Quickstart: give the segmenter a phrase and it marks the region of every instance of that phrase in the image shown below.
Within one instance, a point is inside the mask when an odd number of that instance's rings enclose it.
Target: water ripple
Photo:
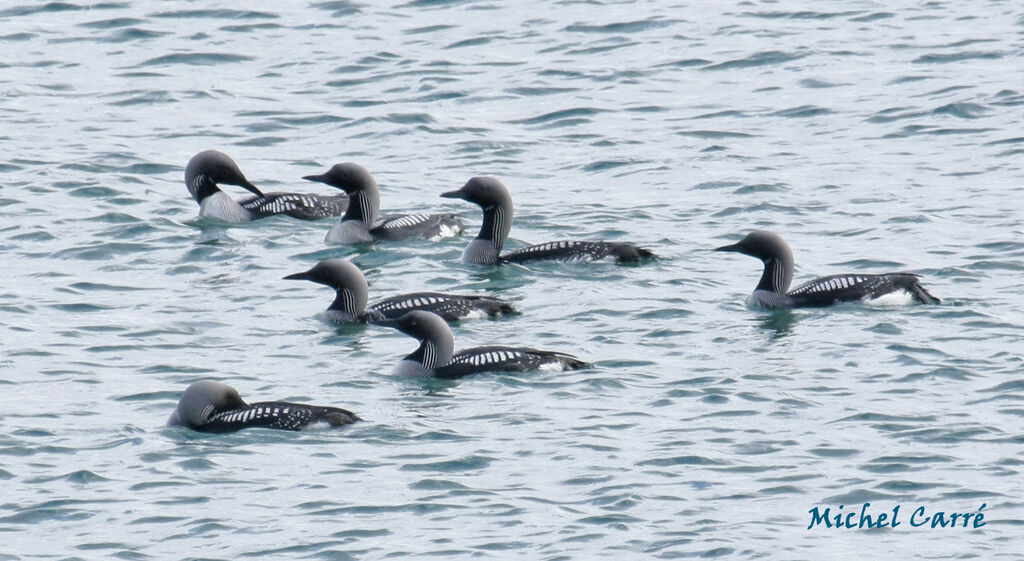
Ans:
[[[216,66],[221,64],[253,60],[251,56],[225,53],[180,53],[161,56],[149,59],[139,64],[140,67],[153,66],[161,66],[178,64],[208,66]]]
[[[785,63],[797,60],[807,55],[794,53],[789,53],[781,51],[766,51],[753,54],[746,57],[713,64],[703,67],[703,70],[731,70],[765,66]]]

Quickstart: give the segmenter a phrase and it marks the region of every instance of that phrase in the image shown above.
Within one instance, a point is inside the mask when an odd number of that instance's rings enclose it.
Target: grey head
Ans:
[[[379,199],[380,195],[377,183],[369,171],[364,167],[356,163],[348,162],[333,165],[327,172],[317,175],[304,176],[303,179],[319,182],[341,189],[350,196],[350,203],[341,221],[354,220],[362,221],[369,229],[376,221],[378,216],[380,204]]]
[[[345,319],[352,322],[359,321],[366,308],[368,300],[368,285],[364,275],[354,264],[343,258],[323,260],[307,271],[293,274],[283,277],[287,280],[306,280],[325,285],[336,290],[336,298],[328,308],[328,311],[336,311],[346,315]]]
[[[195,429],[200,427],[207,423],[211,417],[220,412],[240,409],[248,406],[234,387],[208,379],[191,384],[185,391],[179,401],[177,408],[168,421],[168,426],[180,425]]]
[[[719,247],[715,251],[735,252],[758,258],[764,263],[764,271],[760,281],[755,290],[765,290],[781,294],[785,294],[791,284],[794,268],[794,260],[791,248],[779,235],[768,231],[758,230],[750,233],[737,243]]]
[[[407,313],[394,320],[378,320],[373,323],[392,327],[418,340],[420,344],[416,351],[404,357],[404,361],[412,361],[417,363],[427,370],[432,370],[448,363],[454,354],[454,337],[447,323],[438,315],[428,311],[416,310]]]
[[[513,220],[513,201],[508,189],[496,177],[472,177],[461,189],[443,193],[440,197],[462,199],[479,205],[483,211],[483,220],[479,234],[466,249],[463,255],[463,261],[490,264],[499,262],[499,255],[510,232]]]
[[[242,187],[262,198],[263,194],[255,185],[248,181],[235,162],[224,153],[214,150],[205,150],[192,157],[185,168],[185,183],[188,190],[196,202],[201,203],[203,199],[219,191],[217,184],[228,184]]]

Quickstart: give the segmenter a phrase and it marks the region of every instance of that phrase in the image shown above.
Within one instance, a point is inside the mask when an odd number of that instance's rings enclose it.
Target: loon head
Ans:
[[[380,205],[379,198],[379,188],[374,178],[366,168],[356,163],[348,162],[333,165],[327,172],[317,175],[304,176],[303,179],[319,182],[341,189],[350,197],[350,203],[341,221],[357,220],[364,223],[367,229],[371,228],[377,220]]]
[[[792,252],[790,246],[779,235],[768,231],[758,230],[750,233],[737,243],[716,248],[715,251],[735,252],[755,257],[763,261],[767,261],[774,258],[792,261]]]
[[[509,192],[502,182],[495,178],[478,176],[472,178],[458,190],[442,193],[440,197],[461,199],[480,205],[484,214],[482,225],[476,240],[483,240],[486,255],[473,256],[464,254],[464,261],[468,256],[471,261],[496,263],[499,254],[510,232],[513,220],[513,202]],[[473,252],[477,250],[472,244],[466,251]]]
[[[202,427],[214,414],[225,411],[230,411],[247,407],[237,390],[226,384],[209,380],[205,380],[194,383],[187,388],[180,399],[176,410],[168,420],[168,426],[182,425],[191,428]]]
[[[715,251],[735,252],[758,258],[764,263],[765,269],[758,289],[782,293],[786,291],[791,283],[794,265],[794,260],[791,248],[779,235],[768,231],[758,230],[750,233],[737,243],[719,247]]]
[[[368,170],[360,164],[350,162],[334,164],[328,171],[322,174],[304,176],[303,179],[323,183],[342,190],[349,196],[353,196],[362,191],[377,189],[377,183]]]
[[[230,157],[223,153],[215,150],[207,150],[198,153],[190,159],[185,170],[185,182],[189,192],[197,202],[201,202],[206,197],[219,190],[217,184],[226,184],[240,186],[260,197],[264,194],[254,185],[248,181],[237,165]]]
[[[364,312],[368,301],[368,285],[364,275],[354,264],[343,258],[323,260],[307,271],[293,274],[283,277],[287,280],[306,280],[325,285],[335,289],[337,293],[336,299],[328,309],[342,311],[357,317]]]
[[[375,323],[392,327],[403,333],[422,341],[436,338],[438,334],[451,333],[449,326],[441,317],[434,313],[421,310],[415,310],[406,313],[396,319],[375,321]]]
[[[420,343],[420,347],[413,353],[404,358],[407,360],[414,360],[429,368],[441,367],[450,360],[454,353],[454,340],[451,330],[446,322],[435,313],[421,310],[414,310],[406,313],[394,320],[375,320],[377,324],[393,327],[405,334],[417,339]]]
[[[509,191],[501,181],[495,178],[478,176],[472,178],[458,190],[442,193],[440,197],[462,199],[477,204],[485,210],[498,206],[512,208],[512,200]]]

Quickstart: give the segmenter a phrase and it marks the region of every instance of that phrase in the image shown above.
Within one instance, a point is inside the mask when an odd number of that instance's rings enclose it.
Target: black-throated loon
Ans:
[[[247,404],[235,388],[223,383],[210,380],[203,380],[190,385],[182,395],[175,411],[168,420],[168,426],[180,425],[202,432],[220,433],[233,432],[244,428],[257,427],[297,431],[318,424],[324,424],[331,427],[351,424],[361,419],[346,409],[277,401]]]
[[[550,367],[565,370],[579,369],[589,365],[574,356],[558,352],[538,350],[530,348],[498,346],[485,346],[454,352],[454,338],[450,329],[441,317],[428,311],[411,311],[394,320],[381,320],[374,323],[393,327],[419,340],[420,346],[396,365],[393,372],[398,375],[412,377],[453,379],[476,373],[498,371],[525,371]]]
[[[225,222],[242,223],[279,214],[283,214],[300,219],[309,220],[341,215],[348,206],[348,196],[343,194],[325,195],[273,192],[264,194],[257,187],[247,180],[233,160],[221,152],[207,149],[190,158],[185,170],[185,183],[189,192],[200,206],[199,217],[217,219]],[[256,196],[236,201],[218,188],[218,183],[240,186],[251,192]]]
[[[328,286],[336,290],[336,297],[326,312],[326,319],[335,324],[364,323],[373,320],[395,319],[412,310],[424,310],[436,313],[448,321],[454,321],[477,314],[493,317],[517,313],[513,305],[498,299],[481,296],[454,295],[434,292],[419,292],[390,297],[368,306],[368,286],[364,275],[355,265],[344,259],[337,258],[322,261],[309,270],[284,277],[289,280],[307,280]]]
[[[736,252],[759,258],[764,264],[764,270],[758,285],[747,300],[747,304],[772,309],[782,309],[806,307],[826,307],[843,302],[858,301],[868,301],[899,292],[907,293],[914,299],[925,304],[939,304],[941,300],[933,296],[919,284],[919,276],[909,273],[863,274],[854,273],[826,276],[808,282],[789,290],[794,270],[794,259],[790,247],[779,235],[766,231],[753,231],[737,243],[716,248],[716,251]]]
[[[384,240],[399,240],[414,237],[429,239],[438,239],[455,236],[462,233],[464,226],[461,220],[454,214],[391,214],[378,218],[380,203],[380,192],[376,181],[366,168],[356,163],[341,163],[333,166],[324,174],[304,176],[307,180],[319,182],[341,189],[347,194],[350,200],[349,206],[341,220],[330,229],[325,238],[325,244],[340,244],[367,243]]]
[[[479,205],[483,211],[483,222],[478,236],[464,250],[462,258],[466,263],[488,264],[519,263],[536,260],[555,260],[567,262],[587,262],[613,256],[617,262],[634,262],[644,258],[656,257],[650,250],[628,243],[596,241],[556,241],[524,247],[502,255],[501,251],[511,229],[513,218],[513,202],[508,190],[498,179],[490,177],[473,177],[459,190],[442,193],[441,197],[462,199]]]

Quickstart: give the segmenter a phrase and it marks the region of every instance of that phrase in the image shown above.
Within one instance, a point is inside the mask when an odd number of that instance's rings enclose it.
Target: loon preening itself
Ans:
[[[754,231],[737,243],[716,248],[716,251],[736,252],[755,257],[763,261],[764,270],[759,283],[746,302],[751,305],[772,309],[782,309],[806,307],[826,307],[843,302],[858,301],[870,301],[884,296],[901,292],[924,304],[937,304],[941,302],[920,285],[918,275],[908,273],[862,274],[855,273],[826,276],[808,282],[789,290],[794,270],[793,254],[788,244],[779,235],[766,231]]]
[[[211,218],[234,223],[246,222],[279,214],[284,214],[295,218],[309,220],[341,215],[348,206],[348,196],[341,194],[327,196],[323,195],[274,192],[264,194],[246,178],[232,159],[220,151],[207,150],[197,154],[190,159],[185,170],[185,182],[189,192],[200,206],[199,218]],[[255,194],[256,196],[236,201],[218,188],[218,183],[240,186]]]
[[[421,346],[398,363],[394,369],[395,374],[409,377],[453,379],[476,373],[499,371],[523,371],[547,368],[556,368],[560,370],[572,370],[589,366],[585,362],[569,354],[518,347],[486,346],[454,352],[454,340],[451,330],[442,318],[436,314],[425,311],[411,311],[393,320],[380,320],[373,323],[392,327],[419,340]]]
[[[429,239],[438,239],[455,236],[462,233],[464,226],[461,220],[454,214],[392,214],[378,218],[380,203],[380,193],[376,181],[366,168],[356,163],[341,163],[333,166],[324,174],[304,176],[307,180],[319,182],[341,189],[349,196],[350,204],[340,222],[332,227],[325,237],[325,244],[340,244],[367,243],[385,240],[399,240],[414,237]]]
[[[475,315],[493,317],[516,313],[516,309],[509,303],[491,297],[455,295],[432,292],[420,292],[400,295],[384,299],[368,307],[368,286],[364,275],[355,265],[343,258],[323,260],[309,270],[284,277],[289,280],[307,280],[328,286],[336,290],[336,297],[325,313],[328,321],[338,324],[363,323],[373,320],[396,319],[407,312],[415,310],[426,310],[437,314],[449,322]]]
[[[168,426],[180,425],[202,432],[220,433],[233,432],[244,428],[257,427],[298,431],[313,425],[340,426],[350,424],[361,419],[346,409],[277,401],[247,404],[233,387],[216,381],[204,380],[192,384],[184,391],[175,411],[168,420]]]
[[[559,241],[527,246],[502,255],[500,253],[509,235],[513,219],[513,202],[508,190],[499,180],[489,177],[472,177],[461,189],[443,193],[441,197],[462,199],[479,205],[483,210],[483,220],[480,232],[464,251],[462,258],[466,263],[488,264],[519,263],[536,260],[556,260],[566,262],[586,262],[612,257],[618,262],[634,262],[644,258],[656,257],[650,250],[627,243],[578,241]]]

